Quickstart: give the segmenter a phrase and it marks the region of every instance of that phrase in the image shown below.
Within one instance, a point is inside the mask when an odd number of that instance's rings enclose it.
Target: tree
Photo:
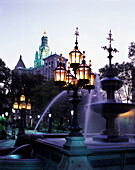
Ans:
[[[135,65],[135,42],[131,42],[131,43],[128,49],[129,49],[128,56]]]
[[[128,57],[130,58],[132,63],[133,63],[134,68],[132,70],[132,102],[135,102],[135,43],[133,42],[131,42],[131,43],[128,49],[129,49]]]
[[[59,94],[62,90],[59,87],[55,86],[54,82],[53,80],[47,81],[46,81],[44,76],[40,74],[36,75],[29,74],[25,74],[19,75],[17,72],[13,72],[12,75],[12,85],[11,83],[12,91],[12,103],[14,103],[14,100],[16,96],[19,100],[19,98],[22,93],[21,89],[24,87],[24,94],[26,97],[27,99],[28,97],[31,99],[32,111],[33,118],[37,119],[37,115],[40,114],[41,114],[41,116],[45,109],[55,96]],[[58,118],[58,114],[55,112],[56,116],[56,120]],[[59,107],[60,108],[60,104]],[[62,109],[58,109],[60,110]]]
[[[24,92],[26,96],[27,97],[31,97],[32,95],[31,90],[37,86],[45,83],[45,79],[43,75],[39,74],[34,75],[32,74],[24,74],[26,73],[19,75],[18,72],[14,71],[12,73],[12,83],[11,85],[12,95],[14,95],[13,97],[17,95],[20,95],[22,92],[22,87],[24,87]]]
[[[123,81],[123,87],[118,90],[116,94],[117,94],[117,100],[128,102],[131,100],[132,82],[132,73],[133,65],[132,61],[131,63],[126,62],[128,63],[122,62],[124,63],[120,64],[116,63],[112,65],[112,71],[116,73],[117,77]],[[107,64],[104,68],[99,69],[100,77],[103,78],[104,78],[106,74],[109,67]]]
[[[47,106],[56,95],[59,94],[60,91],[58,87],[55,86],[53,81],[49,80],[51,81],[47,81],[43,84],[38,85],[34,88],[31,91],[33,95],[31,96],[31,100],[34,106],[33,105],[34,112],[38,113],[37,114],[41,113],[39,114],[43,113],[43,112]]]
[[[9,99],[10,84],[11,82],[11,73],[9,68],[8,67],[7,68],[5,63],[0,57],[0,112],[1,114],[6,111],[7,111],[9,102],[10,102]]]
[[[19,100],[19,98],[22,93],[22,86],[24,89],[24,91],[23,91],[26,98],[30,98],[31,100],[32,103],[33,101],[33,93],[35,93],[34,89],[36,89],[38,85],[39,86],[45,83],[45,79],[43,75],[39,74],[34,75],[32,74],[23,74],[19,75],[18,72],[14,71],[12,73],[11,93],[12,101],[12,105],[14,102],[16,96]],[[33,103],[32,104],[33,106]]]

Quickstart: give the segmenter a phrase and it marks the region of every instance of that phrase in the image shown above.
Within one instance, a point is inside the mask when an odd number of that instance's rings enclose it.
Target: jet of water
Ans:
[[[63,91],[60,93],[52,100],[43,113],[36,126],[34,130],[34,134],[41,121],[51,106],[55,101],[65,93],[66,93],[66,89],[65,91]]]
[[[93,93],[94,92],[92,89],[91,92],[87,95],[89,95],[88,98],[88,104],[86,109],[85,118],[85,123],[84,127],[85,125],[84,130],[84,137],[86,140],[87,130],[90,116],[90,109],[91,105],[90,104],[92,99]]]
[[[94,90],[96,94],[97,98],[97,102],[103,102],[103,98],[101,92],[102,87],[99,75],[96,75],[95,86],[95,90]]]
[[[95,103],[95,101],[98,102],[102,102],[103,100],[101,93],[101,84],[99,75],[96,75],[95,85],[95,89],[91,90],[91,91],[88,95],[88,102],[85,114],[85,118],[84,131],[84,138],[86,139],[88,129],[88,125],[89,125],[91,118],[92,120],[91,109],[91,104],[93,101],[93,97],[97,99],[94,100]]]

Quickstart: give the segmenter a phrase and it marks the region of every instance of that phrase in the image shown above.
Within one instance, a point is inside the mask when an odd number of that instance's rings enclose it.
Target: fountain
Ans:
[[[106,126],[104,130],[102,130],[101,135],[92,137],[94,138],[92,139],[95,140],[110,142],[128,142],[129,140],[127,137],[123,136],[121,136],[119,131],[117,129],[115,123],[118,116],[118,115],[129,111],[134,108],[135,108],[135,105],[127,103],[117,103],[114,96],[116,90],[120,89],[122,86],[123,82],[119,79],[115,77],[116,75],[113,70],[112,67],[111,59],[113,58],[112,53],[113,52],[118,52],[114,47],[114,50],[111,46],[111,43],[113,39],[111,37],[112,35],[110,30],[108,41],[109,39],[109,48],[105,47],[102,47],[103,49],[108,51],[109,53],[109,57],[108,55],[109,61],[109,68],[108,70],[105,78],[101,80],[102,88],[102,89],[106,91],[107,99],[107,101],[106,102],[96,103],[91,105],[91,109],[96,112],[102,114],[102,115],[106,121]]]
[[[92,91],[88,94],[86,95],[88,96],[87,99],[87,106],[85,102],[84,108],[86,109],[85,114],[84,131],[84,136],[85,140],[88,136],[92,136],[94,132],[95,133],[99,132],[99,129],[100,131],[102,127],[103,129],[104,124],[104,120],[99,114],[92,111],[91,109],[91,105],[89,104],[97,102],[96,103],[102,102],[104,101],[101,93],[101,84],[99,75],[96,75],[95,85],[95,89],[91,90]]]
[[[82,54],[78,49],[78,43],[77,39],[78,33],[78,28],[75,33],[76,37],[75,48],[69,55],[70,55],[71,64],[70,65],[74,72],[74,77],[70,72],[70,70],[66,71],[62,64],[62,55],[60,64],[54,72],[54,80],[57,85],[59,85],[68,91],[72,90],[73,94],[70,99],[70,101],[73,105],[74,114],[72,123],[69,129],[70,133],[67,135],[61,137],[60,135],[51,135],[51,138],[46,135],[24,134],[18,136],[17,140],[19,145],[30,146],[32,149],[32,155],[39,160],[45,164],[43,169],[48,170],[48,169],[67,170],[88,170],[93,169],[110,170],[128,169],[132,170],[135,169],[135,141],[133,137],[131,141],[125,136],[120,135],[119,131],[115,128],[115,119],[121,114],[135,108],[135,105],[131,104],[119,103],[116,102],[114,96],[114,92],[119,89],[122,85],[122,81],[115,77],[116,76],[112,71],[111,64],[112,52],[116,52],[116,49],[112,49],[111,44],[111,33],[109,34],[110,46],[109,48],[105,47],[103,48],[108,50],[109,54],[110,67],[105,79],[101,80],[102,88],[104,90],[107,92],[107,102],[98,102],[93,104],[88,104],[88,109],[92,108],[91,109],[95,112],[99,113],[105,118],[106,122],[106,127],[101,133],[101,135],[95,136],[93,137],[94,141],[89,138],[84,141],[82,134],[83,130],[79,127],[78,120],[78,115],[77,106],[80,105],[81,99],[78,95],[78,89],[82,88],[89,89],[89,91],[94,88],[95,82],[95,75],[91,71],[90,66],[91,65],[87,66],[84,59],[85,57],[85,53]],[[80,66],[80,61],[83,57],[82,63]],[[89,102],[91,98],[90,93],[89,98]],[[99,96],[99,100],[101,101],[101,96]],[[78,79],[77,73],[80,77]],[[37,125],[38,127],[39,121]]]

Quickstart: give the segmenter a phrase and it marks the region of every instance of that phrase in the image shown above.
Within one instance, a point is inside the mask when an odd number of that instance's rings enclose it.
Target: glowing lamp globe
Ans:
[[[16,102],[14,102],[13,107],[16,111],[18,108],[18,103]]]
[[[70,72],[67,72],[66,81],[67,84],[69,84],[73,81],[74,77]]]
[[[80,65],[82,58],[82,53],[77,49],[79,48],[75,48],[74,50],[69,53],[69,60],[71,64],[70,65],[71,68],[76,68]]]
[[[26,109],[26,103],[24,102],[22,102],[22,109]]]
[[[90,67],[86,64],[86,62],[84,58],[85,58],[85,52],[83,52],[83,57],[82,64],[78,66],[77,71],[77,79],[81,85],[84,85],[89,83],[90,75],[90,71],[91,71]]]
[[[89,78],[89,83],[87,85],[86,84],[84,88],[87,89],[89,89],[90,90],[95,88],[95,82],[96,76],[91,70]]]
[[[23,109],[22,108],[22,103],[20,103],[19,106],[19,110]]]
[[[28,103],[26,108],[27,110],[31,110],[31,105],[32,104]]]
[[[62,66],[62,54],[61,57],[59,65],[55,70],[54,68],[54,81],[56,85],[62,85],[62,86],[66,84],[66,77],[67,73],[66,69]]]
[[[29,100],[28,98],[28,103],[26,107],[27,110],[31,110],[30,98]]]
[[[19,109],[21,110],[22,109],[26,109],[26,104],[27,103],[23,102],[19,104]]]
[[[23,102],[25,101],[25,96],[23,95],[20,96],[20,101]]]

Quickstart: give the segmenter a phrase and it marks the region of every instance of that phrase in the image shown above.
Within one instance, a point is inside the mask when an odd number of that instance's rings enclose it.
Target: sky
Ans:
[[[62,54],[65,58],[69,59],[69,52],[73,50],[75,45],[75,38],[74,34],[77,26],[79,31],[78,44],[79,49],[81,52],[85,51],[86,57],[86,61],[91,60],[92,66],[92,71],[98,74],[98,69],[103,67],[109,63],[107,56],[108,56],[107,51],[102,50],[101,46],[109,46],[109,43],[107,39],[109,31],[112,30],[112,36],[114,40],[112,43],[112,47],[117,49],[120,53],[114,53],[114,58],[112,59],[112,63],[122,63],[123,61],[130,62],[130,59],[128,59],[128,47],[131,42],[135,42],[135,1],[133,0],[0,0],[0,58],[5,62],[7,67],[13,70],[17,63],[21,54],[22,58],[27,68],[34,66],[35,53],[39,48],[41,44],[41,39],[45,28],[48,38],[48,44],[52,53]]]

